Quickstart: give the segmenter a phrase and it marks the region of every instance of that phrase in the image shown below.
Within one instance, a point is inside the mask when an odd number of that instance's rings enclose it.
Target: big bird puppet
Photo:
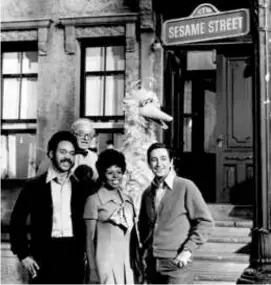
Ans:
[[[124,191],[132,197],[137,211],[139,209],[142,193],[152,181],[153,175],[147,163],[147,150],[153,142],[157,142],[157,137],[155,132],[157,126],[167,129],[167,123],[172,122],[172,117],[164,112],[160,108],[160,103],[156,94],[150,88],[146,88],[139,86],[140,82],[136,82],[128,89],[124,100],[125,122],[124,128],[125,132],[123,146],[121,150],[125,155],[127,164],[127,169],[126,176],[124,180]]]

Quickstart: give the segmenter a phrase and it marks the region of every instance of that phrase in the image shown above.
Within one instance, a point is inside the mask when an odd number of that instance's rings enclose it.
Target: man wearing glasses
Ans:
[[[75,170],[79,165],[86,165],[91,167],[93,171],[93,179],[96,180],[98,176],[97,172],[96,167],[95,165],[98,157],[96,153],[90,149],[92,141],[95,135],[95,131],[90,120],[85,118],[81,118],[77,120],[72,124],[72,130],[77,139],[78,146],[80,150],[79,151],[76,155],[75,158],[75,164],[73,169]]]

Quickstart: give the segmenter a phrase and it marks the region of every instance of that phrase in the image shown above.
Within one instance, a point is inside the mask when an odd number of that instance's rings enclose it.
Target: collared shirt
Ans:
[[[88,155],[84,156],[81,154],[76,154],[75,157],[75,163],[73,168],[73,172],[79,165],[83,165],[83,164],[87,165],[91,167],[93,171],[93,177],[95,181],[98,177],[98,174],[96,168],[96,162],[98,157],[96,153],[92,151],[88,150],[87,149],[87,154]]]
[[[164,180],[157,186],[153,180],[153,184],[155,188],[156,186],[155,199],[155,207],[156,211],[158,211],[161,201],[167,189],[168,190],[173,190],[173,181],[176,175],[176,172],[172,169]]]
[[[51,192],[53,204],[53,219],[52,230],[51,237],[72,237],[73,235],[71,215],[71,182],[68,175],[62,182],[57,172],[56,172],[51,165],[48,170],[47,178],[46,179],[46,183],[51,183]]]

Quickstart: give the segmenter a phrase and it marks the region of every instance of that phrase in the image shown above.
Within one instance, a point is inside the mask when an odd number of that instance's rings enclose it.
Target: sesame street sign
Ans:
[[[178,45],[186,43],[200,42],[218,39],[236,37],[246,35],[249,31],[249,13],[247,9],[241,9],[224,12],[220,12],[217,8],[210,4],[205,3],[198,6],[189,17],[170,20],[163,22],[163,41],[165,45]]]

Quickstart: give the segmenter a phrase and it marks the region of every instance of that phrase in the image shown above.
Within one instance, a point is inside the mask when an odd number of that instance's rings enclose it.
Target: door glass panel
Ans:
[[[184,91],[184,114],[191,114],[192,112],[192,81],[187,81],[185,82]]]
[[[216,54],[215,50],[210,50],[212,51],[188,51],[187,56],[187,70],[215,70],[216,68]]]
[[[216,93],[209,90],[205,90],[205,96],[204,117],[204,151],[207,153],[215,153],[216,151],[216,118],[217,114],[216,109]]]
[[[192,118],[184,118],[183,138],[183,151],[186,152],[191,152],[192,150]]]

